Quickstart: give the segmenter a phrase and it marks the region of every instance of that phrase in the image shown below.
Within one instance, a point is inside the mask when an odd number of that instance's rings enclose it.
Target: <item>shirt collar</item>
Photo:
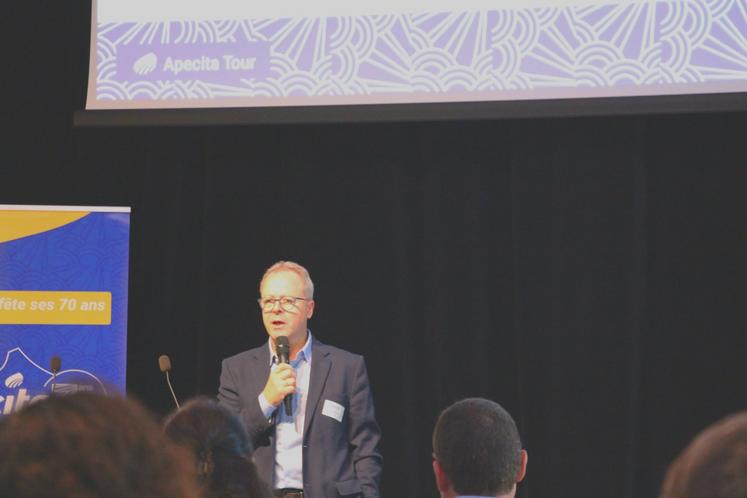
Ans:
[[[312,336],[311,331],[307,329],[307,340],[303,347],[299,352],[296,358],[293,362],[296,363],[303,359],[310,363],[312,355]],[[272,347],[272,340],[271,337],[268,341],[268,346],[270,354],[270,366],[276,363],[277,359],[276,355]]]

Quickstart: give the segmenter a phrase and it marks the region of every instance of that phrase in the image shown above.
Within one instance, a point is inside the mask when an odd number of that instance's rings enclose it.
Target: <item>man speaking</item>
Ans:
[[[373,401],[363,357],[322,343],[312,335],[306,324],[314,313],[313,284],[307,270],[297,263],[281,261],[268,268],[261,281],[259,304],[262,310],[263,322],[269,337],[267,344],[223,360],[218,400],[241,415],[246,424],[256,449],[254,456],[261,476],[272,485],[276,496],[288,498],[378,497],[382,458],[378,450],[380,431],[375,419]]]

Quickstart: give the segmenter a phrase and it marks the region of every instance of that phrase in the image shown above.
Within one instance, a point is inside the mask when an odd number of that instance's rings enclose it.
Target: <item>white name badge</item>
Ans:
[[[323,405],[322,414],[329,417],[341,422],[344,414],[345,408],[341,405],[337,403],[330,400],[325,400]]]

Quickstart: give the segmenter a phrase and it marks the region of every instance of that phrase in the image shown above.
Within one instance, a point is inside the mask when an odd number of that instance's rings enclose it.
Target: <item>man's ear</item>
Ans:
[[[434,459],[432,463],[433,468],[437,487],[440,493],[446,493],[451,487],[451,483],[448,477],[440,465],[438,461]]]
[[[522,481],[526,474],[526,470],[528,459],[528,455],[526,451],[522,449],[520,459],[520,466],[516,481],[517,483]]]
[[[313,314],[315,306],[315,300],[311,300],[307,302],[307,306],[306,307],[307,309],[306,318],[309,319],[313,316]]]

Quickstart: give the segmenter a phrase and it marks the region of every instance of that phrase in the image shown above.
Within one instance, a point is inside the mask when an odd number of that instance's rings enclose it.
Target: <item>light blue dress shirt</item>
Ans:
[[[303,489],[303,433],[305,418],[305,411],[309,385],[312,356],[312,342],[311,331],[307,332],[307,340],[304,346],[290,363],[296,373],[296,391],[293,396],[291,416],[286,414],[282,403],[276,408],[267,401],[262,393],[258,396],[259,405],[268,420],[276,409],[276,433],[274,478],[273,489],[294,488]],[[275,368],[277,364],[277,357],[272,348],[271,340],[267,340],[270,351],[271,369]]]

